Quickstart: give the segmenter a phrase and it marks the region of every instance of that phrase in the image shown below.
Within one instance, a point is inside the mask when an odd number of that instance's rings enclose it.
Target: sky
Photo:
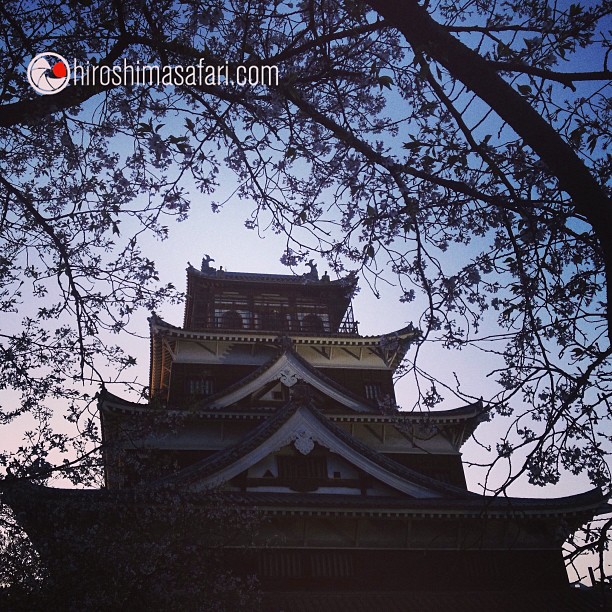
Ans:
[[[233,271],[290,274],[291,270],[279,262],[286,244],[284,236],[266,230],[261,237],[257,231],[245,228],[244,223],[251,211],[248,201],[233,199],[217,213],[211,212],[210,197],[192,193],[190,216],[185,222],[169,224],[169,238],[162,242],[151,240],[143,243],[143,249],[153,255],[158,266],[161,282],[171,282],[181,291],[185,290],[187,262],[199,269],[203,255],[208,254],[216,261],[211,265]],[[456,384],[456,376],[463,392],[477,399],[493,396],[499,388],[487,374],[493,368],[491,356],[472,349],[448,350],[430,342],[420,348],[418,365],[438,377],[453,389]],[[375,335],[393,332],[412,322],[417,325],[423,304],[418,300],[407,304],[398,302],[401,292],[396,285],[381,283],[378,287],[380,298],[376,297],[366,283],[360,278],[360,289],[353,301],[354,312],[361,335]],[[544,497],[570,495],[591,488],[587,478],[568,475],[557,487],[545,488],[530,485],[524,480],[513,493],[520,496]],[[149,346],[146,313],[141,312],[133,323],[142,340],[131,339],[129,348],[138,358],[138,375],[145,385],[148,375]],[[497,416],[490,422],[482,423],[477,432],[479,442],[494,447],[508,425],[508,420]],[[398,381],[396,387],[398,405],[403,409],[413,409],[416,391],[411,376]],[[168,322],[180,326],[183,321],[183,303],[165,306],[158,314]],[[479,443],[473,440],[466,443],[463,449],[465,459],[476,463],[483,460],[483,449]],[[436,409],[453,409],[467,404],[448,390],[438,387],[444,400]],[[484,473],[475,467],[466,470],[470,489],[479,492]],[[221,190],[213,198],[219,202],[224,191],[231,192],[233,175],[222,173]],[[447,257],[462,259],[466,254],[458,252],[460,245],[451,245]],[[501,482],[507,474],[505,464],[501,464],[495,474]],[[324,261],[315,259],[320,276],[329,269]],[[293,271],[299,275],[309,270],[306,266],[299,266]],[[408,352],[408,359],[414,358],[414,348]]]
[[[180,291],[185,289],[187,261],[198,269],[204,253],[216,260],[212,265],[231,271],[260,272],[287,274],[291,271],[279,261],[285,247],[285,238],[270,231],[260,234],[243,226],[251,210],[247,201],[231,200],[218,214],[211,211],[209,198],[194,194],[189,220],[169,225],[169,238],[163,242],[143,243],[154,254],[162,282],[172,282]],[[493,368],[491,357],[472,349],[450,351],[431,343],[422,346],[419,356],[419,366],[431,372],[451,386],[455,385],[455,374],[463,391],[477,398],[494,395],[498,388],[492,379],[485,376]],[[380,299],[360,280],[361,289],[353,300],[354,313],[362,336],[388,333],[403,327],[409,322],[417,322],[420,313],[418,300],[409,304],[399,303],[400,290],[396,286],[384,284],[379,285]],[[462,450],[468,489],[480,493],[487,470],[467,465],[491,460],[492,455],[484,453],[483,445],[493,447],[509,426],[509,420],[497,416],[489,422],[481,423],[476,432],[476,439],[467,440]],[[589,490],[592,486],[585,475],[564,474],[558,485],[543,487],[531,485],[523,478],[510,489],[509,494],[519,497],[561,497]],[[149,345],[145,312],[141,312],[138,330],[143,339],[130,342],[130,351],[137,351],[139,376],[145,385],[148,375]],[[411,409],[415,400],[415,389],[412,379],[400,379],[396,385],[397,402],[401,409]],[[168,305],[158,313],[168,322],[180,326],[183,321],[183,304]],[[440,390],[445,400],[435,409],[453,409],[466,404],[447,390]],[[502,461],[491,476],[490,485],[503,482],[508,475],[507,464]],[[596,564],[584,557],[579,563],[582,572],[586,574],[586,566]],[[456,252],[457,246],[452,245],[447,256],[452,258],[465,255]],[[324,261],[316,260],[320,276],[327,268]],[[304,265],[293,270],[298,274],[307,272]],[[512,459],[515,467],[521,458],[519,453]],[[225,189],[230,188],[232,179],[228,174]],[[408,351],[408,359],[414,358],[414,348]]]
[[[181,223],[169,221],[169,238],[163,243],[146,236],[141,241],[145,254],[156,261],[161,283],[172,283],[181,291],[185,286],[185,269],[189,262],[198,269],[204,253],[215,259],[214,265],[232,271],[261,272],[287,274],[289,270],[279,262],[285,247],[285,237],[268,230],[261,236],[256,231],[245,228],[244,223],[252,210],[249,202],[232,199],[217,214],[211,211],[210,196],[202,196],[192,185],[191,192],[191,212],[188,219]],[[420,351],[419,366],[431,372],[452,387],[455,383],[455,373],[465,392],[475,398],[493,396],[498,388],[487,374],[494,366],[490,356],[473,349],[449,351],[428,342]],[[409,304],[399,303],[400,291],[396,285],[379,284],[380,298],[376,298],[362,278],[361,289],[353,303],[356,320],[360,323],[360,333],[364,335],[389,333],[413,321],[416,325],[423,305],[419,300]],[[118,342],[130,353],[137,357],[138,365],[131,375],[144,385],[148,382],[149,348],[147,312],[141,311],[134,316],[131,331],[136,335],[119,337]],[[566,475],[556,487],[533,487],[522,481],[510,492],[519,496],[544,497],[569,495],[589,489],[590,485],[585,477]],[[476,434],[480,442],[494,447],[509,422],[497,416],[492,422],[482,424]],[[415,401],[415,388],[410,379],[398,381],[396,397],[401,408],[410,409]],[[229,172],[221,172],[220,187],[213,197],[215,201],[222,201],[234,191],[235,177]],[[165,306],[157,313],[170,323],[181,325],[183,318],[183,303]],[[479,462],[483,457],[482,446],[470,440],[463,448],[466,461]],[[440,390],[445,399],[437,408],[452,409],[465,404],[448,390]],[[482,470],[468,468],[466,472],[470,489],[478,491],[483,478]],[[464,247],[453,244],[446,255],[450,260],[466,258]],[[324,262],[316,259],[320,275],[328,269]],[[505,472],[502,465],[495,475],[498,481],[504,480]],[[306,271],[306,267],[298,267],[294,273],[300,274]],[[414,350],[410,350],[408,358],[414,357]]]

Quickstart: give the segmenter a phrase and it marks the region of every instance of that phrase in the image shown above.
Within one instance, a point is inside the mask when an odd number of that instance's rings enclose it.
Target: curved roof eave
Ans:
[[[209,457],[172,475],[156,481],[158,485],[179,485],[194,486],[198,489],[213,488],[229,480],[277,450],[303,437],[322,445],[385,484],[406,495],[419,498],[447,497],[470,498],[479,496],[466,490],[439,481],[408,468],[377,452],[354,438],[320,414],[305,401],[291,401],[250,432],[236,444],[221,450]]]
[[[293,507],[300,512],[327,510],[354,513],[361,511],[382,511],[387,515],[392,512],[411,515],[440,517],[440,515],[486,519],[491,517],[512,515],[521,518],[535,518],[575,517],[586,514],[591,516],[597,513],[608,497],[597,487],[584,492],[564,497],[538,499],[524,498],[487,497],[473,494],[470,498],[382,498],[337,494],[316,495],[295,493],[290,494],[219,491],[215,494],[222,498],[226,498],[229,502],[258,507],[267,511],[281,508],[284,514]],[[147,499],[147,491],[152,495],[151,503],[159,503],[159,486],[117,490],[56,488],[20,480],[5,479],[0,484],[3,501],[9,505],[18,516],[27,515],[52,529],[52,525],[44,519],[45,513],[41,508],[53,508],[66,504],[84,504],[84,509],[101,508],[100,504],[105,502],[120,503],[144,503]],[[186,502],[196,504],[210,502],[210,491],[182,491]]]
[[[289,338],[296,344],[310,344],[317,343],[325,345],[348,345],[379,346],[384,345],[389,338],[397,339],[401,344],[405,342],[410,343],[418,339],[420,332],[411,325],[386,334],[362,336],[347,334],[331,334],[311,335],[300,333],[258,330],[236,330],[238,331],[216,329],[198,330],[191,330],[176,326],[166,322],[157,315],[152,315],[149,319],[151,332],[160,332],[176,338],[199,340],[205,339],[249,342],[276,341],[283,337]]]
[[[217,281],[224,281],[251,282],[260,283],[265,282],[282,284],[307,285],[319,285],[325,287],[334,287],[353,290],[356,286],[358,281],[358,276],[354,273],[350,273],[341,278],[333,280],[325,280],[311,277],[307,274],[302,275],[290,274],[274,274],[239,272],[234,272],[226,270],[219,270],[212,268],[205,272],[199,270],[190,264],[186,269],[187,275],[194,275],[206,279]]]

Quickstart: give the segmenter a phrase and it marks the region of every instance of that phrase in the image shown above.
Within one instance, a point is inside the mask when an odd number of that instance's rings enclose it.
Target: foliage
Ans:
[[[191,494],[169,489],[121,492],[99,491],[74,491],[58,500],[53,500],[53,493],[14,483],[4,487],[4,492],[21,515],[21,522],[30,527],[36,524],[36,532],[41,539],[36,544],[38,555],[34,554],[27,539],[12,538],[4,554],[0,580],[13,586],[0,593],[3,608],[14,610],[36,610],[40,609],[85,610],[167,609],[225,611],[258,609],[258,595],[255,580],[247,575],[238,575],[233,569],[243,553],[242,547],[255,532],[260,520],[254,512],[225,503],[213,493]],[[227,554],[234,555],[229,570]]]
[[[121,368],[134,361],[107,342],[103,331],[121,332],[138,306],[152,308],[173,289],[158,286],[154,263],[139,250],[143,232],[166,236],[166,218],[185,218],[190,205],[182,186],[189,175],[203,194],[212,194],[221,168],[236,173],[236,195],[255,204],[248,227],[269,225],[288,236],[283,262],[293,266],[319,252],[338,270],[357,267],[374,288],[390,269],[410,302],[425,297],[420,323],[425,341],[490,355],[500,391],[489,400],[492,411],[513,419],[492,463],[506,461],[511,469],[508,485],[524,473],[535,485],[557,482],[563,470],[586,472],[595,484],[608,486],[610,478],[605,462],[610,446],[610,276],[612,269],[610,185],[610,131],[608,0],[583,5],[532,0],[446,2],[351,2],[324,0],[310,2],[93,0],[7,2],[0,9],[4,63],[0,70],[2,194],[0,273],[4,313],[27,313],[21,327],[3,332],[1,385],[22,392],[22,407],[2,412],[4,422],[21,412],[39,411],[50,398],[68,398],[73,420],[80,415],[77,393],[65,381],[108,377],[97,364],[106,357]],[[281,74],[278,85],[240,86],[235,83],[177,87],[72,85],[54,96],[34,96],[24,76],[29,58],[50,47],[67,57],[109,65],[120,60],[153,64],[277,65]],[[29,444],[31,463],[47,461],[48,444]],[[439,385],[423,389],[422,404],[428,408],[440,399]],[[416,362],[409,371],[429,381]],[[49,444],[63,451],[64,439]],[[460,387],[448,390],[466,398]]]

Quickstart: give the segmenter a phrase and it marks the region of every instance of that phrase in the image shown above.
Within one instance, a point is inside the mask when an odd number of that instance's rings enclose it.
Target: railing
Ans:
[[[299,320],[296,313],[285,311],[267,312],[263,311],[239,313],[233,309],[215,317],[204,328],[209,328],[228,330],[255,330],[281,332],[309,334],[341,334],[354,335],[358,334],[358,323],[352,319],[352,311],[344,317],[337,330],[330,327],[330,322],[321,316],[313,314],[308,314]]]
[[[358,335],[358,322],[354,320],[354,315],[352,303],[350,303],[345,314],[343,319],[339,327],[338,333],[345,334]]]

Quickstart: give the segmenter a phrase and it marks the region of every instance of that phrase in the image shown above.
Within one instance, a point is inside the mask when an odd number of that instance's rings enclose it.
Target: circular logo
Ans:
[[[32,59],[28,66],[27,73],[28,80],[33,89],[40,94],[47,95],[58,93],[66,87],[70,78],[70,68],[66,59],[57,53],[51,52],[45,52],[37,55]]]

